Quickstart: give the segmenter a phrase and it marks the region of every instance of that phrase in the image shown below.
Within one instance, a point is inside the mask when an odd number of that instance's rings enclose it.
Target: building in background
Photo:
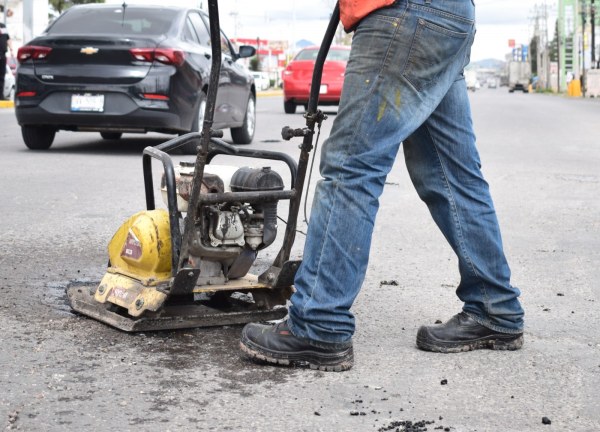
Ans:
[[[0,18],[5,24],[13,42],[13,46],[15,50],[43,32],[47,26],[49,21],[49,7],[48,0],[0,0],[0,4],[3,8],[2,14],[0,14]]]
[[[578,53],[580,36],[578,31],[578,0],[559,0],[558,29],[559,45],[558,50],[559,54],[558,69],[558,73],[559,91],[564,91],[567,85],[576,77],[580,77],[579,57]]]
[[[257,55],[249,59],[243,59],[244,63],[249,69],[259,71],[268,74],[269,79],[273,86],[279,87],[281,83],[281,74],[287,63],[288,42],[281,40],[271,40],[256,38],[235,38],[230,40],[238,45],[249,45],[255,47],[257,51]]]
[[[586,96],[586,89],[592,90],[594,96],[600,95],[600,79],[598,54],[599,50],[596,34],[598,23],[598,15],[595,8],[600,4],[600,0],[559,0],[559,10],[557,26],[558,30],[558,63],[556,80],[560,91],[570,90],[568,85],[577,80],[583,95]]]

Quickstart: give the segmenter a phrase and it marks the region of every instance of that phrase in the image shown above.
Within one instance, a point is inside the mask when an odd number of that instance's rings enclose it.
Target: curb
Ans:
[[[0,100],[0,108],[14,108],[14,101],[6,100]]]
[[[282,96],[283,94],[283,90],[275,90],[277,89],[273,90],[261,91],[257,92],[257,97],[263,97]]]

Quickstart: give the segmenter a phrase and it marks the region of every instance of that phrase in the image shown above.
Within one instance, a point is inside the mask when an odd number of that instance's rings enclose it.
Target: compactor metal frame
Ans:
[[[169,283],[155,288],[167,296],[164,304],[157,312],[146,311],[139,317],[131,317],[125,309],[109,302],[101,303],[95,300],[96,286],[74,285],[66,290],[73,310],[127,332],[164,330],[237,324],[255,321],[279,319],[286,315],[285,303],[293,291],[293,279],[300,262],[289,259],[296,232],[297,222],[315,130],[326,117],[317,107],[323,66],[339,22],[339,6],[336,5],[319,51],[313,74],[305,128],[295,129],[283,127],[282,137],[287,140],[296,137],[303,137],[298,163],[286,153],[237,148],[221,140],[222,132],[212,130],[221,60],[220,29],[217,0],[208,0],[211,36],[212,60],[204,120],[201,133],[190,133],[166,142],[156,147],[146,147],[143,152],[143,168],[147,210],[155,210],[155,204],[152,173],[152,158],[162,162],[165,178],[171,238],[172,262],[172,277]],[[222,285],[196,286],[200,269],[187,267],[188,250],[192,240],[195,222],[203,205],[223,203],[254,203],[275,202],[280,200],[290,200],[287,224],[282,246],[270,267],[259,276],[250,275],[229,281]],[[291,176],[291,189],[276,191],[201,193],[201,184],[205,167],[217,155],[224,155],[281,161],[287,165]],[[192,187],[183,234],[180,229],[180,212],[178,208],[174,163],[169,154],[189,143],[198,143]],[[217,258],[224,252],[222,248],[200,245],[205,255]],[[229,297],[232,291],[252,294],[253,302]],[[195,297],[203,293],[211,293],[214,297],[204,302],[195,301]]]

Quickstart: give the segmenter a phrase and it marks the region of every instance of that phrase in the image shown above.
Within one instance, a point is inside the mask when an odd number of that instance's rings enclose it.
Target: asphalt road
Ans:
[[[375,231],[372,254],[364,287],[356,302],[355,368],[342,374],[259,366],[241,359],[237,348],[241,326],[129,335],[71,313],[64,291],[70,283],[99,281],[106,263],[106,245],[115,230],[129,216],[145,207],[140,150],[167,140],[169,136],[126,136],[118,142],[103,141],[98,134],[60,132],[49,152],[31,152],[24,147],[12,108],[0,110],[0,223],[0,428],[28,431],[371,431],[404,430],[401,422],[427,421],[428,430],[473,431],[600,431],[600,249],[600,102],[593,100],[568,99],[561,96],[510,94],[503,88],[472,93],[472,105],[485,176],[491,185],[516,286],[520,287],[526,314],[525,348],[516,352],[479,351],[447,355],[422,352],[414,346],[418,325],[447,319],[461,308],[454,294],[458,278],[456,260],[412,188],[401,157],[388,178]],[[302,114],[284,115],[280,96],[258,99],[258,129],[254,147],[283,150],[297,156],[297,143],[282,142],[278,134],[283,125],[303,126]],[[263,265],[273,258],[274,250],[268,249],[258,262]],[[335,114],[333,109],[322,131],[325,137]],[[302,239],[300,235],[292,255],[301,255]],[[542,424],[542,417],[549,417],[551,425]]]

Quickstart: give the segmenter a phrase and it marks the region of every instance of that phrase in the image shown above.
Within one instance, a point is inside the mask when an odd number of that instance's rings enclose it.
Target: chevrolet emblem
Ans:
[[[80,54],[81,53],[89,55],[96,54],[99,50],[98,48],[90,47],[85,47],[80,50]]]

